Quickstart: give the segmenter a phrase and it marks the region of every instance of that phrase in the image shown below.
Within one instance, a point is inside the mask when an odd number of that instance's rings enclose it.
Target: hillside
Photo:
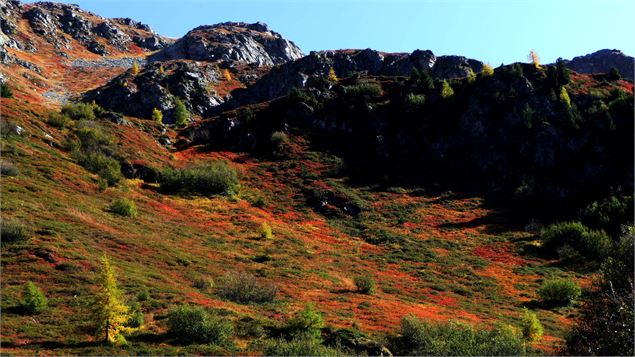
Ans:
[[[1,138],[2,269],[0,350],[7,355],[193,355],[405,355],[446,354],[465,342],[464,332],[486,341],[463,354],[500,355],[573,353],[571,331],[585,321],[607,274],[607,261],[618,262],[633,215],[633,81],[596,68],[567,69],[580,59],[547,65],[517,63],[493,68],[462,56],[436,56],[430,51],[387,53],[368,49],[313,52],[304,56],[298,47],[264,24],[228,23],[197,27],[178,40],[163,37],[132,19],[106,19],[71,5],[0,0]],[[110,258],[124,302],[136,316],[135,330],[125,333],[127,342],[104,343],[93,321],[103,256]],[[546,281],[565,280],[582,289],[571,301],[548,301],[543,294]],[[48,300],[47,308],[31,314],[22,302],[28,280],[40,288]],[[428,322],[457,329],[428,346],[417,331],[432,335]],[[522,337],[532,312],[545,330],[541,339]],[[204,307],[189,314],[179,331],[176,315],[182,307]],[[628,335],[615,343],[628,354]],[[196,313],[205,316],[197,326]]]

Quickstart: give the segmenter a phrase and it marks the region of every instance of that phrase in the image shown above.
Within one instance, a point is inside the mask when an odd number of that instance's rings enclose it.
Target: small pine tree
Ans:
[[[558,58],[556,61],[556,71],[558,79],[558,84],[563,85],[567,85],[570,81],[570,70],[566,67],[566,63],[565,62],[562,58]]]
[[[22,299],[20,303],[21,308],[28,314],[36,314],[40,313],[44,311],[48,308],[48,301],[46,297],[42,291],[33,283],[33,282],[29,281],[23,285],[23,295]]]
[[[448,98],[454,95],[454,91],[450,85],[445,79],[442,83],[441,93],[441,97],[444,98]]]
[[[177,126],[185,126],[187,125],[190,118],[190,114],[185,106],[185,105],[182,100],[181,100],[177,97],[175,100],[175,122]]]
[[[134,59],[132,66],[132,74],[136,76],[137,75],[139,74],[140,70],[138,62],[135,60]]]
[[[528,60],[536,67],[534,68],[540,69],[541,67],[540,63],[540,59],[536,52],[534,50],[530,50],[530,52],[528,56]]]
[[[122,294],[118,288],[114,270],[110,263],[109,259],[105,255],[101,257],[101,265],[97,282],[98,290],[95,297],[94,308],[94,316],[98,329],[98,334],[104,334],[104,342],[119,344],[125,344],[126,342],[122,334],[131,330],[126,325],[130,318],[129,309],[123,302]]]
[[[228,69],[224,69],[223,72],[223,78],[227,81],[233,80],[232,79],[232,77],[230,71]]]
[[[494,74],[494,70],[492,66],[490,64],[486,63],[483,66],[481,74],[486,77],[491,76]]]
[[[160,124],[164,123],[163,122],[163,114],[159,109],[155,108],[154,108],[152,112],[152,120]]]
[[[334,82],[338,82],[339,79],[336,74],[335,70],[331,67],[330,66],[328,76],[328,80]]]
[[[621,75],[619,71],[616,67],[612,67],[609,72],[607,78],[607,79],[612,80],[617,80],[621,79]]]
[[[289,320],[286,328],[290,335],[294,336],[305,336],[317,340],[321,340],[321,330],[324,326],[324,321],[322,315],[318,312],[317,312],[312,304],[307,304],[303,310],[299,312],[296,316]]]
[[[532,312],[524,308],[524,311],[521,322],[522,330],[523,335],[526,340],[531,343],[537,342],[541,340],[543,335],[543,328],[535,313]]]

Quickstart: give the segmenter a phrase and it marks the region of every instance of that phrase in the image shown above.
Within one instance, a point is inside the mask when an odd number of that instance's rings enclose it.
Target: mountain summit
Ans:
[[[226,62],[237,61],[263,66],[272,66],[301,58],[303,54],[299,48],[292,42],[284,38],[279,34],[270,30],[266,24],[260,22],[251,24],[240,22],[226,22],[214,25],[200,26],[190,31],[175,43],[150,57],[152,61],[176,59],[187,59],[201,61],[222,61]]]

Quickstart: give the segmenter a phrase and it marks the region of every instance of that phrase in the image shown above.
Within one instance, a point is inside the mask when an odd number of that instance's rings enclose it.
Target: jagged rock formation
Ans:
[[[301,58],[303,55],[300,49],[292,42],[283,38],[280,34],[270,30],[266,24],[260,23],[251,24],[243,23],[228,22],[209,26],[201,26],[194,29],[170,46],[149,58],[153,60],[187,59],[201,61],[244,62],[261,66],[272,66]]]
[[[274,68],[253,85],[246,89],[232,92],[234,100],[227,106],[235,107],[240,105],[264,101],[288,94],[292,88],[301,88],[305,86],[309,78],[313,76],[327,77],[332,67],[338,77],[346,77],[362,72],[372,75],[401,76],[408,76],[415,70],[431,73],[434,77],[444,79],[466,77],[472,72],[477,73],[481,71],[483,66],[482,62],[459,56],[441,56],[437,57],[430,51],[417,50],[410,54],[398,53],[385,53],[369,49],[355,50],[312,52],[307,56],[293,62]]]
[[[608,73],[613,67],[619,70],[622,76],[633,81],[634,77],[634,72],[635,62],[633,57],[629,56],[618,50],[603,49],[587,55],[576,57],[569,61],[567,61],[567,67],[577,72],[590,74],[597,73]]]
[[[101,106],[131,116],[146,118],[150,118],[153,109],[160,109],[164,114],[164,122],[173,123],[174,106],[176,96],[184,102],[190,113],[201,116],[207,115],[210,109],[222,103],[224,99],[216,94],[212,88],[218,83],[221,77],[221,72],[215,64],[184,61],[172,61],[161,63],[153,63],[145,67],[139,74],[135,75],[130,71],[116,77],[104,86],[84,94],[84,101],[94,101]]]
[[[243,85],[255,81],[262,73],[261,69],[267,70],[271,66],[299,58],[303,55],[294,44],[269,29],[266,24],[225,23],[217,25],[198,27],[169,47],[150,57],[151,64],[136,76],[127,73],[115,78],[108,84],[86,94],[85,100],[94,100],[103,107],[137,117],[150,117],[152,110],[157,108],[165,112],[164,120],[168,123],[173,122],[172,111],[175,96],[180,97],[193,115],[207,116],[212,108],[226,101],[224,93],[219,93],[213,88],[218,85],[223,74],[219,66],[233,69],[237,77],[233,84]],[[141,26],[131,20],[123,19],[116,22],[122,22],[129,26]],[[159,74],[159,60],[163,61],[165,74]],[[111,33],[103,24],[101,33]]]
[[[131,45],[136,45],[147,50],[155,50],[165,47],[170,41],[156,34],[147,26],[128,19],[105,19],[81,9],[76,5],[47,2],[40,2],[33,4],[22,5],[16,0],[4,0],[0,5],[3,16],[0,24],[5,38],[2,42],[9,43],[13,48],[24,49],[24,45],[20,43],[19,36],[14,36],[17,28],[16,23],[17,19],[22,18],[26,19],[33,32],[55,46],[60,51],[73,49],[72,43],[66,35],[77,41],[91,52],[102,55],[106,55],[110,53],[109,47],[121,51],[128,51]],[[13,43],[6,39],[6,37],[12,38]]]

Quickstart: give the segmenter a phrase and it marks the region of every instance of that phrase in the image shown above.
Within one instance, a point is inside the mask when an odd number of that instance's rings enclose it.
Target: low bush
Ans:
[[[51,112],[49,115],[48,120],[48,124],[54,127],[61,129],[71,126],[72,122],[72,120],[68,115],[57,112]]]
[[[425,95],[420,95],[411,93],[406,96],[404,105],[407,112],[415,112],[420,111],[424,107],[426,100],[426,99]]]
[[[581,289],[574,281],[560,279],[558,280],[545,280],[538,291],[541,301],[548,306],[566,306],[570,304],[575,300],[581,296]]]
[[[497,326],[491,329],[481,328],[476,328],[470,325],[456,322],[444,323],[431,323],[412,316],[407,316],[402,321],[398,336],[395,340],[391,349],[397,355],[425,355],[442,356],[446,355],[463,356],[479,355],[502,356],[516,356],[526,354],[526,348],[521,334],[509,326]]]
[[[21,223],[17,221],[12,221],[2,220],[0,223],[0,237],[3,244],[11,243],[15,243],[27,241],[30,237],[30,232],[26,226]]]
[[[85,152],[100,152],[110,154],[113,150],[112,139],[99,128],[90,126],[90,122],[80,122],[81,127],[74,133],[78,140],[80,149]]]
[[[140,328],[144,323],[144,315],[141,309],[139,302],[135,302],[130,305],[129,310],[129,317],[125,324],[126,327],[133,328]]]
[[[194,287],[195,287],[203,291],[208,291],[215,287],[215,283],[213,279],[205,276],[201,276],[193,282]]]
[[[114,185],[120,181],[122,177],[120,164],[117,160],[98,152],[88,152],[88,153],[77,150],[73,152],[73,156],[79,164],[88,170],[98,175],[108,183],[108,185]]]
[[[288,147],[289,141],[287,134],[281,131],[276,131],[271,134],[270,140],[274,154],[278,155],[282,155],[286,151]]]
[[[103,109],[97,105],[93,103],[83,103],[73,103],[64,105],[61,110],[61,114],[65,115],[74,120],[94,120],[99,114],[103,113]]]
[[[74,159],[82,166],[88,170],[100,176],[109,185],[114,185],[120,181],[122,177],[120,162],[113,157],[116,151],[111,138],[92,122],[84,120],[77,124],[78,128],[73,133],[72,137],[68,138],[65,144],[67,150],[70,150]]]
[[[296,88],[293,88],[288,96],[288,100],[293,103],[304,103],[316,109],[320,107],[320,102],[316,99],[314,95],[306,91],[301,90]]]
[[[141,302],[150,300],[150,296],[151,298],[149,290],[145,287],[144,286],[141,290],[137,295],[137,300]]]
[[[48,307],[48,300],[44,294],[33,282],[29,281],[23,285],[23,294],[22,299],[20,302],[20,306],[26,314],[38,314],[44,312]]]
[[[354,283],[357,289],[357,291],[363,294],[372,294],[375,292],[376,288],[375,282],[371,276],[367,275],[361,275],[363,276],[358,276],[354,277]]]
[[[623,223],[632,219],[633,215],[633,196],[613,195],[602,200],[592,202],[586,208],[582,210],[581,215],[585,223],[591,227],[604,229],[615,235],[619,235],[620,228]]]
[[[211,313],[202,307],[194,306],[180,306],[171,310],[167,315],[168,334],[181,343],[208,343],[222,345],[229,342],[233,333],[233,326],[227,319]]]
[[[361,82],[355,85],[345,86],[346,94],[352,97],[376,97],[380,95],[382,90],[380,83],[368,82]]]
[[[602,231],[591,230],[579,222],[565,222],[550,225],[541,232],[541,239],[545,250],[552,253],[557,251],[567,245],[587,258],[600,260],[608,255],[612,248],[612,241],[610,237],[606,232]]]
[[[136,205],[133,201],[126,198],[121,198],[112,202],[109,208],[110,211],[119,215],[127,217],[136,217],[138,213]]]
[[[18,168],[14,164],[7,162],[2,161],[4,162],[0,162],[0,175],[5,176],[18,176],[20,172]]]
[[[12,90],[6,82],[0,82],[0,97],[5,98],[9,98],[13,97],[13,93]]]
[[[257,280],[255,276],[245,272],[231,272],[218,279],[217,284],[217,294],[226,299],[242,304],[271,302],[275,300],[278,289],[275,285],[262,283]]]
[[[323,345],[320,340],[317,340],[308,336],[299,336],[289,341],[282,339],[267,342],[264,350],[264,354],[270,356],[344,356],[343,352]]]
[[[224,161],[214,161],[200,166],[163,170],[159,176],[159,183],[162,190],[166,192],[183,193],[214,194],[232,194],[237,190],[239,182],[237,172]]]

